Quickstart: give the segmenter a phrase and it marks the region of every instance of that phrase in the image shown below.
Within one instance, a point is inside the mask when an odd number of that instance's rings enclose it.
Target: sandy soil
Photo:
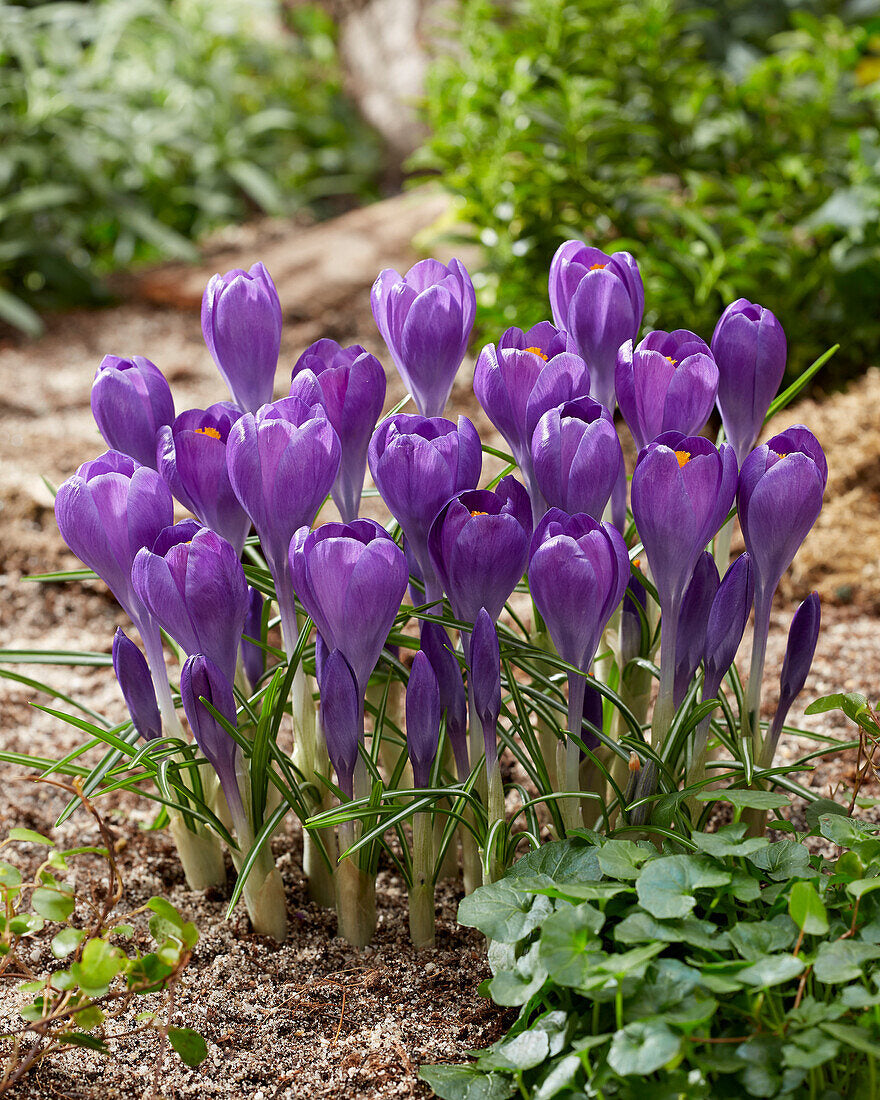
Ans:
[[[197,1071],[167,1060],[162,1076],[164,1095],[179,1097],[323,1098],[428,1096],[415,1074],[419,1062],[455,1060],[499,1035],[505,1018],[476,993],[486,971],[479,937],[455,925],[456,890],[448,883],[438,895],[438,947],[419,956],[407,944],[405,901],[400,882],[385,871],[380,882],[381,918],[374,947],[358,954],[334,937],[335,919],[306,902],[297,849],[301,840],[292,825],[274,841],[289,900],[291,941],[280,949],[250,934],[243,913],[224,921],[224,897],[188,894],[165,834],[143,831],[151,812],[133,796],[104,805],[124,846],[125,906],[134,909],[154,893],[164,893],[199,925],[202,936],[173,1022],[197,1028],[209,1041],[210,1059]],[[111,310],[51,317],[47,335],[36,344],[12,338],[0,344],[0,585],[0,647],[109,650],[114,628],[126,622],[100,585],[30,585],[25,575],[75,565],[59,537],[43,475],[54,485],[104,448],[88,409],[89,384],[103,354],[145,354],[167,373],[179,410],[226,397],[201,338],[198,309],[201,290],[211,273],[264,259],[278,282],[286,322],[277,393],[285,392],[289,369],[303,348],[321,335],[363,344],[387,361],[369,310],[369,287],[380,267],[411,264],[410,240],[444,214],[446,202],[432,194],[386,202],[312,229],[270,222],[224,238],[199,269],[164,268],[129,284],[130,300]],[[802,421],[813,429],[828,449],[831,477],[825,510],[787,580],[776,614],[767,675],[768,708],[774,704],[787,624],[796,600],[818,587],[825,605],[825,624],[806,698],[841,688],[875,695],[880,659],[876,615],[880,609],[880,434],[875,411],[880,401],[880,371],[872,370],[841,396],[801,403],[776,426]],[[156,1043],[140,1038],[118,1041],[119,1056],[110,1062],[78,1051],[43,1067],[12,1095],[19,1097],[133,1098],[148,1095]],[[31,706],[36,694],[24,684],[0,685],[0,746],[51,756],[77,745],[79,735]],[[6,767],[0,790],[0,836],[13,824],[47,830],[62,805],[59,795],[25,782],[22,773]],[[107,669],[16,667],[18,672],[46,680],[121,721],[123,704]],[[806,780],[827,794],[853,779],[854,757],[831,759]],[[449,407],[472,415],[486,440],[492,435],[470,392],[468,373],[463,368]],[[842,737],[846,725],[834,715],[813,719],[810,728]],[[65,825],[61,844],[88,829],[82,814]],[[389,369],[388,406],[402,396],[403,386]],[[37,970],[50,962],[46,949],[31,961]]]

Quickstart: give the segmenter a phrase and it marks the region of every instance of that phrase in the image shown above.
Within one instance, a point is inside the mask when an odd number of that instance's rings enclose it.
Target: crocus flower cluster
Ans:
[[[511,454],[508,470],[481,484],[483,445],[471,419],[444,415],[476,318],[474,285],[460,261],[423,260],[405,274],[383,270],[370,297],[378,332],[417,409],[383,417],[386,369],[366,347],[319,339],[295,359],[288,395],[274,397],[283,319],[279,295],[263,264],[213,276],[201,304],[203,337],[232,399],[178,413],[162,372],[146,358],[105,356],[92,383],[92,410],[110,451],[77,469],[56,495],[58,527],[71,549],[106,582],[136,627],[147,656],[120,630],[113,641],[113,667],[137,734],[183,766],[175,790],[203,808],[197,820],[231,824],[236,868],[268,819],[265,737],[252,745],[254,716],[265,697],[278,706],[274,750],[289,757],[274,779],[314,830],[305,836],[305,866],[318,901],[336,902],[342,932],[354,943],[366,943],[375,925],[373,852],[360,828],[412,778],[414,814],[409,876],[414,941],[433,941],[433,891],[441,860],[458,857],[433,799],[461,823],[461,859],[467,887],[500,871],[513,846],[476,849],[482,819],[487,838],[506,826],[500,750],[518,743],[531,783],[549,775],[556,788],[543,792],[559,831],[589,823],[582,782],[597,784],[588,793],[628,814],[615,758],[630,764],[636,823],[649,814],[670,731],[679,708],[718,698],[755,606],[747,726],[760,767],[768,768],[791,703],[804,686],[818,635],[819,598],[810,596],[793,620],[776,714],[765,739],[757,717],[770,605],[783,574],[818,516],[828,474],[824,454],[809,429],[798,425],[755,447],[785,366],[786,338],[770,311],[741,299],[724,310],[709,344],[688,328],[641,333],[645,293],[635,257],[567,241],[549,269],[549,319],[525,330],[512,327],[476,355],[472,389]],[[243,894],[256,928],[281,938],[287,925],[280,880],[264,843]],[[217,842],[168,796],[182,859]],[[700,786],[712,722],[706,716],[688,739],[685,772]],[[180,701],[193,739],[190,744],[177,716],[160,629],[181,648]],[[386,525],[360,514],[367,470],[391,518]],[[747,551],[728,568],[725,532],[736,508]],[[630,486],[614,412],[617,405],[638,452]],[[650,672],[660,638],[659,694],[649,723]],[[704,433],[716,406],[726,437],[716,445]],[[283,660],[266,634],[277,611],[282,630]],[[391,680],[407,682],[405,705],[396,711]],[[379,671],[386,687],[381,708],[369,702]],[[293,715],[293,745],[279,733],[284,711]],[[329,494],[339,516],[317,523]],[[174,499],[194,517],[174,523]],[[248,762],[260,756],[259,791]],[[389,728],[399,756],[387,762]],[[291,699],[274,698],[281,683],[290,685]],[[192,767],[217,782],[194,783]],[[393,777],[398,791],[375,792]],[[339,817],[333,797],[351,806]],[[529,632],[529,599],[538,646]]]

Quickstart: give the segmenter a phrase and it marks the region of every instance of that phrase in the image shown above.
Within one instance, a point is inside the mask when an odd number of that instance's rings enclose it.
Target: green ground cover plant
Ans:
[[[724,303],[741,296],[767,304],[786,326],[798,321],[798,347],[788,362],[792,377],[828,346],[827,332],[846,329],[849,343],[825,377],[833,383],[865,367],[880,335],[875,303],[880,287],[880,236],[877,229],[880,87],[862,63],[873,26],[849,4],[728,4],[707,10],[681,0],[579,0],[464,0],[457,48],[436,58],[424,109],[433,134],[416,163],[438,169],[445,186],[462,200],[463,234],[487,248],[477,288],[493,327],[534,324],[541,316],[522,313],[522,305],[543,284],[550,257],[565,239],[577,235],[604,249],[637,251],[650,304],[646,322],[670,330],[687,317],[689,327],[707,338]]]
[[[228,0],[99,0],[93,3],[52,2],[30,7],[1,0],[0,21],[0,319],[35,334],[41,328],[37,310],[101,298],[101,276],[111,269],[162,257],[193,259],[193,239],[209,230],[259,212],[284,215],[307,206],[323,214],[354,198],[373,196],[379,145],[342,95],[331,19],[316,6],[306,4],[286,13],[289,33],[279,33],[282,16],[275,0],[238,5]]]
[[[880,839],[880,829],[835,813],[808,812],[812,834],[832,844],[830,859],[813,854],[789,822],[778,818],[771,825],[793,835],[778,840],[748,836],[739,813],[755,805],[756,792],[725,792],[736,820],[712,832],[607,838],[586,831],[526,855],[498,882],[482,887],[461,902],[459,920],[484,932],[491,942],[489,957],[494,974],[483,989],[497,1004],[518,1007],[521,1013],[507,1035],[463,1066],[425,1066],[421,1074],[443,1100],[622,1098],[798,1097],[827,1100],[877,1096],[877,1058],[880,1053]],[[778,808],[782,800],[764,794],[763,808]]]

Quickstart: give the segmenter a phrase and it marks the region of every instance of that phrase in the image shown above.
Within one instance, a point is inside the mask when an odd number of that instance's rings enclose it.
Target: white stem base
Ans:
[[[226,870],[219,840],[215,835],[204,830],[193,832],[187,826],[182,815],[177,811],[169,810],[169,829],[174,840],[189,889],[202,892],[212,887],[223,886],[226,881]]]

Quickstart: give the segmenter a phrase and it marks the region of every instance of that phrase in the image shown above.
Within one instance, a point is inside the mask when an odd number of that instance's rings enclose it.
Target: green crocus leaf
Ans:
[[[477,928],[491,939],[509,943],[516,943],[541,924],[553,910],[552,901],[541,895],[531,895],[518,889],[515,880],[508,877],[497,882],[479,888],[462,900],[459,906],[458,919],[460,924]]]
[[[791,802],[788,796],[780,792],[738,789],[727,789],[723,790],[705,790],[698,793],[695,797],[698,801],[726,801],[740,809],[747,808],[767,811],[788,806]]]
[[[608,1063],[614,1071],[623,1076],[645,1075],[655,1072],[674,1058],[679,1052],[682,1039],[661,1021],[632,1022],[615,1033],[608,1054]]]
[[[686,855],[675,855],[652,860],[644,868],[637,882],[637,891],[640,903],[650,914],[660,919],[686,917],[697,904],[693,894],[696,889],[727,885],[730,881],[730,874],[702,858]]]

